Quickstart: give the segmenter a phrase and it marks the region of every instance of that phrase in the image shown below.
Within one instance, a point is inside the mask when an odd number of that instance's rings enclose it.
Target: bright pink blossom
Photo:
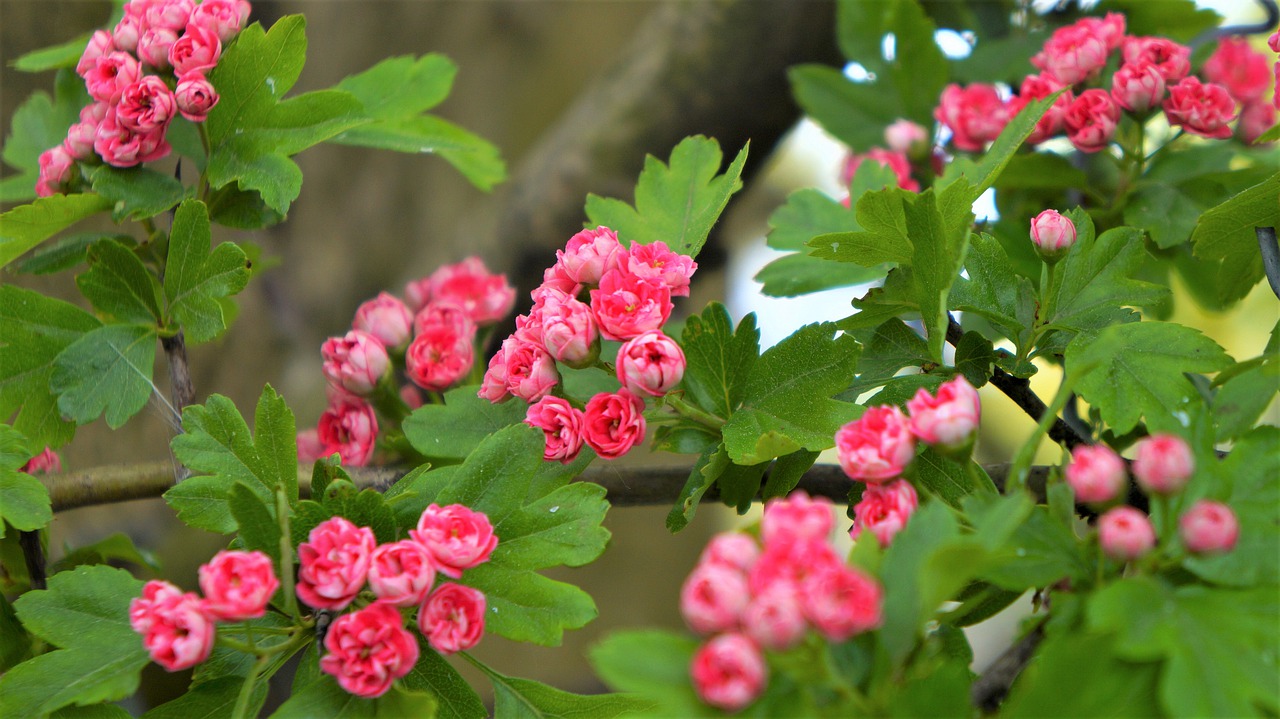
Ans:
[[[869,484],[864,488],[860,501],[854,506],[854,522],[849,534],[855,539],[859,538],[864,531],[870,531],[882,547],[888,547],[897,533],[902,530],[918,506],[918,496],[913,486],[906,479],[899,479],[885,484]]]
[[[136,82],[125,88],[116,107],[116,119],[125,127],[138,133],[146,133],[165,128],[176,113],[176,106],[174,95],[159,77],[154,75],[145,75]]]
[[[998,136],[1010,119],[1009,108],[1001,99],[994,85],[974,83],[963,88],[955,84],[946,85],[934,114],[934,118],[951,130],[953,144],[958,150],[978,152],[982,150],[985,143],[993,140]]]
[[[869,408],[862,417],[843,426],[834,436],[840,465],[851,479],[877,484],[900,476],[915,457],[915,439],[910,430],[909,420],[898,407],[885,405]]]
[[[911,175],[911,167],[909,159],[905,153],[876,147],[869,150],[865,153],[850,155],[845,164],[842,174],[842,178],[846,184],[851,181],[854,175],[863,162],[869,160],[878,164],[890,170],[894,173],[898,187],[910,191],[920,191],[920,185]]]
[[[158,70],[166,70],[170,68],[169,55],[173,45],[177,42],[178,34],[174,30],[158,27],[146,29],[137,42],[136,52],[140,61],[149,66]]]
[[[889,150],[907,155],[917,154],[926,146],[930,139],[927,131],[923,126],[903,118],[899,118],[886,127],[884,138]]]
[[[323,449],[323,457],[338,451],[345,466],[364,466],[372,456],[378,432],[376,416],[372,406],[356,397],[352,396],[333,403],[320,415],[317,428],[319,440]]]
[[[459,504],[453,504],[442,507],[433,503],[422,513],[416,529],[410,531],[410,536],[425,547],[435,560],[438,572],[455,579],[461,576],[463,571],[487,562],[499,540],[486,514]]]
[[[376,297],[366,301],[358,307],[352,325],[353,329],[366,332],[376,338],[386,347],[397,347],[409,340],[413,329],[414,317],[402,301],[386,292],[382,292]]]
[[[1155,434],[1140,440],[1136,445],[1136,453],[1132,469],[1139,486],[1147,493],[1161,495],[1171,495],[1179,493],[1190,479],[1194,470],[1194,459],[1191,449],[1185,440],[1175,435],[1167,434]]]
[[[443,331],[453,335],[474,338],[476,334],[476,326],[466,311],[462,307],[447,300],[426,301],[413,317],[412,330],[415,335]]]
[[[1082,152],[1089,153],[1097,152],[1107,147],[1115,133],[1121,114],[1121,109],[1106,90],[1093,88],[1084,91],[1078,95],[1068,108],[1064,116],[1064,123],[1067,136],[1074,147]]]
[[[977,433],[981,412],[980,400],[977,392],[961,374],[940,385],[935,396],[923,388],[918,389],[914,397],[907,402],[912,433],[923,442],[951,450],[956,450],[967,447],[972,443]]]
[[[125,168],[161,159],[167,156],[172,148],[164,138],[165,130],[161,128],[147,133],[138,133],[123,126],[117,119],[115,110],[111,109],[98,125],[94,146],[94,151],[112,166]]]
[[[60,457],[51,447],[46,446],[40,453],[32,457],[18,469],[21,472],[33,475],[52,474],[60,472],[62,468]]]
[[[1181,126],[1188,132],[1207,138],[1225,139],[1231,136],[1230,122],[1236,118],[1236,104],[1224,87],[1211,83],[1202,83],[1195,76],[1188,76],[1170,89],[1169,96],[1162,105],[1170,125]]]
[[[472,256],[459,263],[440,267],[429,277],[431,299],[450,301],[463,308],[476,325],[491,324],[505,317],[513,308],[515,300],[515,289],[509,285],[505,274],[491,274],[480,258]]]
[[[619,382],[636,396],[662,397],[677,385],[683,377],[687,362],[683,351],[676,342],[659,330],[651,330],[628,340],[621,345],[616,358],[616,372]]]
[[[1265,55],[1252,49],[1247,39],[1240,37],[1225,37],[1220,40],[1216,50],[1205,62],[1202,68],[1203,75],[1208,82],[1223,86],[1238,103],[1245,104],[1261,101],[1267,90],[1270,79],[1269,64]]]
[[[1102,39],[1109,52],[1121,47],[1125,38],[1126,29],[1126,18],[1122,13],[1114,12],[1108,12],[1103,18],[1091,17],[1082,18],[1077,23],[1085,26],[1098,37]]]
[[[418,628],[433,649],[442,654],[451,654],[473,648],[483,636],[485,625],[486,598],[482,592],[473,588],[450,582],[444,582],[430,595],[418,612]]]
[[[771,590],[752,597],[742,613],[741,622],[743,631],[763,648],[775,650],[783,650],[791,648],[803,637],[808,627],[799,598],[793,591],[784,587],[776,587]]]
[[[134,599],[130,602],[129,614],[132,627],[143,636],[143,644],[153,661],[172,672],[192,667],[207,659],[213,646],[215,637],[215,619],[208,612],[203,601],[195,593],[185,593],[168,582],[153,580],[144,585],[142,596]]]
[[[699,564],[715,564],[737,569],[744,572],[748,571],[760,555],[759,545],[751,536],[741,532],[721,532],[712,537],[699,557]]]
[[[83,78],[89,70],[95,67],[97,59],[116,50],[130,50],[131,48],[118,47],[112,35],[103,30],[97,30],[92,35],[75,68],[77,74]]]
[[[796,491],[785,498],[772,499],[765,503],[761,525],[762,542],[767,546],[780,542],[790,542],[828,539],[833,525],[833,503],[825,497],[812,498],[803,491]]]
[[[373,550],[368,573],[369,588],[379,599],[398,607],[415,606],[421,604],[431,589],[436,577],[435,563],[431,555],[423,545],[415,541],[402,540],[397,542],[380,545]]]
[[[557,461],[566,464],[576,459],[583,445],[583,430],[584,416],[582,411],[572,406],[568,401],[558,397],[548,395],[529,406],[524,422],[530,426],[542,430],[545,436],[544,461]]]
[[[716,636],[701,647],[694,655],[690,670],[694,688],[700,698],[707,704],[729,712],[735,712],[751,704],[762,692],[767,679],[768,669],[760,650],[752,640],[742,634],[730,633]]]
[[[621,269],[608,270],[601,280],[599,288],[590,291],[591,306],[602,336],[607,339],[623,341],[639,335],[647,331],[660,329],[669,317],[672,309],[671,290],[664,284],[654,284]]]
[[[176,31],[182,30],[187,24],[195,5],[194,0],[148,0],[139,4],[134,1],[130,5],[141,5],[144,27],[149,28],[160,27]]]
[[[1048,261],[1056,261],[1066,254],[1077,240],[1077,231],[1072,220],[1052,209],[1046,209],[1030,221],[1030,237],[1037,250]]]
[[[1184,544],[1189,551],[1195,554],[1224,553],[1232,550],[1237,543],[1239,532],[1239,526],[1235,513],[1226,505],[1213,500],[1197,500],[1179,519],[1179,531]]]
[[[193,69],[180,77],[175,89],[175,97],[179,112],[189,121],[198,123],[206,120],[209,113],[218,103],[220,99],[219,95],[201,71]]]
[[[1166,86],[1172,85],[1187,76],[1190,71],[1190,48],[1163,37],[1125,37],[1122,47],[1123,64],[1137,63],[1145,60],[1154,64],[1165,80]]]
[[[279,586],[270,557],[259,551],[236,551],[226,550],[218,553],[207,563],[199,567],[199,585],[205,597],[205,608],[213,616],[220,620],[239,621],[263,616],[271,598]]]
[[[324,641],[327,654],[320,659],[319,665],[321,670],[333,676],[344,690],[356,696],[372,698],[385,694],[396,680],[410,672],[418,660],[420,650],[414,637],[403,625],[403,619],[399,611],[389,603],[377,601],[359,610],[338,617],[329,628]]]
[[[359,396],[366,396],[370,394],[387,371],[390,361],[383,344],[371,334],[358,330],[353,330],[341,337],[331,337],[324,342],[321,349],[323,359],[322,372],[329,382]]]
[[[95,100],[113,104],[118,101],[125,88],[137,81],[141,75],[139,64],[133,56],[125,52],[113,51],[97,57],[83,75],[90,96]]]
[[[646,423],[643,415],[644,401],[622,387],[617,393],[599,393],[592,397],[585,406],[583,431],[585,442],[603,459],[613,459],[623,456],[636,444],[643,440],[646,430]]]
[[[493,403],[503,402],[511,397],[507,383],[507,349],[509,345],[510,338],[508,338],[490,360],[490,361],[477,394],[480,398],[486,399]]]
[[[548,395],[559,382],[559,374],[556,368],[554,359],[541,345],[530,342],[525,342],[513,336],[504,340],[502,348],[505,362],[504,374],[507,392],[528,402],[534,402]]]
[[[1109,510],[1098,519],[1099,542],[1104,553],[1114,559],[1124,561],[1134,560],[1144,555],[1154,547],[1156,540],[1154,529],[1147,515],[1140,511],[1128,506],[1120,506]]]
[[[764,550],[748,572],[748,585],[752,594],[761,594],[776,586],[788,587],[790,591],[798,592],[806,579],[815,573],[833,566],[842,566],[841,560],[827,539],[806,539],[797,537],[792,541],[781,541],[766,545]]]
[[[296,590],[298,597],[310,606],[319,609],[341,610],[351,603],[365,585],[376,543],[372,530],[367,527],[357,527],[345,518],[333,517],[312,528],[307,541],[298,546],[299,569]]]
[[[418,334],[409,345],[405,355],[407,377],[418,386],[431,391],[441,391],[461,381],[470,371],[474,363],[474,337],[470,335],[457,335],[449,327],[432,327]]]
[[[1032,65],[1051,75],[1066,85],[1075,85],[1098,73],[1106,64],[1109,50],[1115,46],[1108,44],[1115,41],[1110,32],[1105,32],[1106,28],[1098,25],[1096,19],[1090,18],[1058,29],[1054,32],[1041,51],[1031,58]]]
[[[672,296],[688,296],[691,277],[698,267],[691,257],[673,251],[663,242],[657,241],[649,244],[635,244],[625,251],[625,265],[628,272],[635,276],[647,281],[664,285],[670,290]]]
[[[745,575],[739,570],[719,564],[699,564],[688,576],[682,586],[680,594],[680,611],[687,625],[695,632],[706,635],[736,629],[749,599],[747,580]]]
[[[1166,84],[1163,76],[1155,65],[1149,61],[1141,60],[1135,63],[1126,63],[1117,70],[1112,79],[1111,95],[1117,104],[1127,110],[1137,113],[1144,113],[1160,105],[1166,92]]]
[[[35,188],[36,196],[41,197],[47,197],[64,191],[72,177],[75,160],[63,145],[58,145],[42,153],[38,159],[39,172]]]
[[[576,297],[585,286],[570,277],[562,262],[558,261],[544,271],[542,287],[560,290],[570,296]]]
[[[557,265],[561,267],[563,275],[574,282],[583,285],[598,284],[607,271],[620,267],[625,267],[626,250],[621,246],[614,231],[602,226],[591,230],[584,229],[570,238],[564,250],[557,251]]]
[[[221,56],[222,44],[216,32],[205,27],[197,26],[188,26],[182,36],[171,46],[168,59],[175,75],[181,77],[192,71],[207,71],[215,67]]]
[[[533,293],[542,299],[540,318],[540,340],[547,352],[558,361],[574,367],[590,366],[597,358],[599,353],[598,332],[594,317],[589,306],[568,294],[553,288],[543,287]]]
[[[1075,97],[1072,92],[1069,88],[1059,96],[1040,119],[1026,141],[1027,145],[1036,145],[1058,134],[1063,130],[1065,114]],[[1009,112],[1010,117],[1016,116],[1029,102],[1046,98],[1066,86],[1051,75],[1044,73],[1038,75],[1031,75],[1024,78],[1017,96],[1010,101]]]
[[[1246,143],[1255,143],[1259,137],[1276,123],[1277,112],[1276,107],[1271,104],[1260,101],[1244,105],[1240,112],[1240,119],[1238,129],[1242,140]]]
[[[878,628],[883,620],[883,589],[875,579],[852,567],[840,564],[826,566],[806,577],[801,587],[801,597],[804,614],[818,632],[831,641],[840,642],[858,634]]]
[[[62,144],[63,148],[72,159],[85,161],[95,157],[93,148],[97,133],[97,122],[91,123],[77,122],[68,129],[67,135]]]
[[[245,0],[203,0],[192,10],[187,24],[200,26],[213,31],[225,45],[245,26],[251,11],[250,3]]]

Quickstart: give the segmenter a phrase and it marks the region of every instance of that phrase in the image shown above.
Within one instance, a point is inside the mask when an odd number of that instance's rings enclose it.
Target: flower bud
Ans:
[[[663,396],[680,382],[686,368],[686,357],[678,344],[660,330],[651,330],[622,343],[616,358],[616,371],[619,382],[635,395],[642,396]]]
[[[1189,445],[1179,436],[1167,434],[1155,434],[1140,440],[1136,446],[1136,454],[1133,464],[1133,471],[1138,484],[1146,493],[1166,496],[1176,494],[1182,490],[1190,479],[1194,468],[1194,459]]]
[[[843,426],[834,436],[840,465],[851,479],[871,483],[880,483],[899,477],[915,457],[915,437],[911,434],[909,419],[895,406],[886,405],[869,408],[862,417]]]
[[[827,540],[833,525],[833,503],[825,497],[810,498],[805,491],[796,491],[784,499],[770,499],[765,505],[761,522],[761,537],[766,546],[779,542],[792,542],[808,540]]]
[[[404,303],[389,293],[381,292],[378,296],[363,303],[357,309],[353,322],[353,329],[364,331],[376,337],[386,347],[397,347],[409,340],[414,326],[414,317]]]
[[[1045,261],[1051,263],[1060,260],[1077,241],[1077,232],[1073,222],[1053,209],[1046,209],[1031,220],[1030,231],[1031,240]]]
[[[1084,91],[1078,95],[1068,108],[1064,116],[1064,124],[1068,138],[1074,147],[1084,153],[1094,153],[1106,148],[1114,135],[1121,115],[1121,109],[1106,90],[1093,88]]]
[[[486,597],[482,592],[471,587],[450,582],[444,582],[430,595],[419,610],[418,621],[419,630],[433,649],[442,654],[451,654],[473,648],[482,638],[485,626]]]
[[[1147,60],[1123,65],[1113,76],[1111,94],[1116,103],[1126,109],[1136,113],[1144,113],[1159,105],[1163,99],[1166,88],[1163,76],[1155,66]]]
[[[860,500],[854,507],[854,523],[849,535],[856,540],[866,531],[871,532],[882,547],[888,547],[897,533],[901,531],[918,506],[918,496],[913,486],[906,479],[898,479],[886,484],[869,484],[865,487]]]
[[[886,127],[884,136],[886,144],[890,150],[908,155],[922,154],[919,152],[926,147],[929,139],[926,129],[918,124],[904,118],[900,118]]]
[[[750,638],[738,633],[730,633],[717,636],[698,649],[693,658],[690,670],[693,686],[699,697],[709,705],[731,712],[741,709],[752,703],[763,691],[767,676],[768,669],[760,650]]]
[[[907,402],[912,433],[923,442],[934,445],[947,452],[962,453],[967,457],[977,433],[981,409],[978,393],[961,374],[944,383],[938,389],[936,395],[931,395],[925,388],[920,388],[912,399]]]
[[[424,546],[412,540],[402,540],[397,542],[380,545],[373,550],[368,573],[369,589],[380,599],[397,607],[416,606],[421,604],[433,586],[436,576],[435,562]]]
[[[544,432],[545,438],[544,461],[558,461],[565,464],[575,461],[583,445],[583,430],[584,414],[562,398],[548,395],[528,407],[525,423]]]
[[[1239,531],[1238,521],[1233,511],[1227,505],[1209,500],[1199,500],[1179,518],[1180,535],[1188,550],[1195,554],[1224,553],[1232,550],[1237,542]]]
[[[442,507],[433,503],[421,515],[416,529],[409,532],[411,538],[425,547],[434,559],[438,572],[452,578],[459,578],[464,570],[477,566],[488,561],[499,540],[486,514],[460,504],[453,504]]]
[[[753,596],[741,615],[743,630],[762,647],[774,650],[785,650],[795,645],[804,635],[808,627],[797,595],[787,587],[777,586],[768,591]]]
[[[617,393],[598,393],[587,402],[584,411],[584,441],[603,459],[615,459],[628,453],[633,446],[643,440],[646,430],[646,422],[643,414],[644,402],[625,388],[620,388]]]
[[[698,633],[706,635],[736,629],[750,597],[746,576],[739,570],[719,564],[700,564],[688,576],[682,586],[680,596],[680,612],[689,628]]]
[[[389,367],[390,361],[383,344],[373,336],[360,330],[352,330],[342,337],[331,337],[323,343],[321,351],[323,359],[322,372],[330,383],[356,395],[365,396],[370,395]]]
[[[1136,509],[1126,506],[1119,506],[1108,511],[1098,519],[1099,542],[1104,553],[1111,558],[1122,561],[1131,561],[1148,553],[1155,545],[1156,539],[1154,529],[1147,515]]]
[[[263,616],[271,598],[279,586],[271,559],[260,551],[228,551],[220,551],[210,561],[199,568],[199,585],[205,596],[205,608],[213,617],[228,621],[239,621]]]
[[[1072,489],[1077,500],[1081,502],[1101,504],[1110,502],[1118,497],[1125,488],[1127,474],[1123,459],[1106,445],[1097,445],[1079,445],[1072,451],[1072,462],[1065,469],[1065,480]]]

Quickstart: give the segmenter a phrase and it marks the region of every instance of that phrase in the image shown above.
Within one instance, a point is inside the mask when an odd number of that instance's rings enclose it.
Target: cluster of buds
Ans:
[[[1137,559],[1153,550],[1157,543],[1156,532],[1149,517],[1138,509],[1128,506],[1111,506],[1123,500],[1128,486],[1128,474],[1124,460],[1108,446],[1099,444],[1078,446],[1073,450],[1071,462],[1063,472],[1078,501],[1101,508],[1110,507],[1098,520],[1099,542],[1104,552],[1114,559],[1127,562]],[[1168,498],[1178,496],[1192,479],[1195,466],[1191,449],[1181,437],[1169,434],[1156,434],[1140,440],[1136,445],[1132,471],[1139,487],[1150,496]],[[1184,547],[1193,554],[1227,553],[1235,546],[1239,532],[1237,518],[1229,507],[1219,502],[1201,499],[1195,502],[1179,518],[1179,533]]]
[[[487,515],[457,504],[441,507],[432,503],[423,513],[409,539],[378,545],[370,527],[358,527],[343,517],[333,517],[316,526],[298,549],[299,567],[296,595],[310,607],[338,612],[350,606],[367,586],[375,599],[361,608],[336,618],[323,640],[327,653],[320,660],[321,670],[332,675],[343,689],[356,696],[375,697],[384,694],[394,682],[412,669],[419,657],[418,642],[406,628],[402,608],[417,608],[416,626],[433,650],[447,655],[476,646],[484,632],[486,601],[482,591],[451,581],[437,581],[440,576],[458,580],[465,570],[487,562],[498,541]]]
[[[141,596],[130,601],[129,615],[131,627],[143,637],[143,643],[153,661],[171,672],[189,668],[206,660],[213,648],[217,621],[238,622],[263,616],[270,600],[279,586],[270,557],[260,552],[221,551],[208,563],[200,566],[198,576],[203,598],[192,592],[185,592],[167,581],[153,580],[146,583]]]
[[[36,195],[47,196],[69,189],[76,162],[91,163],[101,161],[121,169],[161,159],[172,151],[165,137],[171,121],[179,114],[191,122],[202,123],[220,98],[206,76],[217,64],[224,48],[246,24],[251,8],[247,0],[129,0],[124,7],[124,16],[111,33],[101,29],[93,34],[75,68],[94,102],[81,110],[79,122],[71,126],[63,143],[40,155]]]
[[[980,418],[980,402],[977,392],[960,374],[940,385],[935,395],[922,388],[906,403],[909,415],[896,406],[884,405],[869,408],[859,419],[847,424],[836,433],[835,440],[840,465],[850,478],[866,483],[860,501],[854,506],[854,523],[850,533],[855,539],[864,531],[870,531],[882,546],[888,546],[918,507],[918,495],[908,480],[900,477],[915,458],[917,440],[932,446],[943,454],[967,461],[972,451]]]
[[[840,642],[881,626],[883,605],[883,587],[873,578],[843,562],[830,542],[834,511],[830,501],[798,492],[783,500],[773,500],[766,504],[761,526],[762,547],[748,533],[726,532],[713,537],[682,587],[679,607],[690,629],[710,639],[695,652],[691,667],[692,682],[700,698],[709,705],[735,712],[753,702],[765,688],[768,671],[764,651],[784,651],[797,645],[811,629],[830,642]]]
[[[338,452],[347,466],[364,466],[372,457],[379,428],[374,405],[408,410],[423,405],[422,389],[437,393],[466,380],[473,368],[481,331],[505,317],[513,308],[515,292],[504,275],[490,273],[480,259],[472,256],[459,263],[443,266],[427,277],[409,283],[406,288],[407,303],[384,291],[358,307],[350,331],[340,337],[331,337],[322,344],[322,370],[328,382],[329,406],[320,418],[316,429],[298,433],[299,460],[307,462]],[[395,379],[402,370],[408,382],[401,384]]]
[[[643,415],[646,398],[663,396],[682,380],[687,360],[678,344],[661,331],[673,308],[672,296],[688,296],[690,279],[697,267],[691,257],[673,252],[664,242],[624,247],[610,228],[601,227],[576,233],[557,254],[557,262],[544,273],[544,282],[530,294],[534,304],[529,313],[516,318],[516,331],[506,339],[489,364],[478,395],[497,404],[514,396],[530,403],[525,422],[546,435],[545,460],[572,462],[585,444],[606,460],[623,456],[645,436],[646,424]],[[557,363],[573,368],[601,366],[616,372],[620,390],[595,394],[581,409],[554,393],[561,382]],[[601,340],[621,342],[612,368],[601,362]]]
[[[1169,124],[1203,137],[1228,138],[1234,133],[1230,124],[1238,118],[1237,131],[1245,142],[1252,142],[1275,122],[1275,107],[1264,99],[1269,79],[1266,56],[1251,49],[1243,38],[1224,38],[1196,76],[1191,73],[1190,48],[1163,37],[1127,36],[1125,18],[1119,13],[1108,13],[1104,18],[1088,17],[1056,30],[1030,62],[1041,72],[1024,78],[1016,95],[1004,99],[994,85],[975,83],[967,86],[947,85],[934,114],[936,119],[951,131],[951,142],[958,151],[980,152],[1026,104],[1065,89],[1037,124],[1027,141],[1031,146],[1063,134],[1079,152],[1094,153],[1108,147],[1124,112],[1141,123],[1161,109]],[[1118,68],[1109,78],[1102,76],[1112,56],[1119,56]]]

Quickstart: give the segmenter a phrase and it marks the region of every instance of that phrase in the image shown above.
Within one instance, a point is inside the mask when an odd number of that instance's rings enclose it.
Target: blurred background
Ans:
[[[435,112],[495,143],[508,163],[509,181],[489,194],[478,191],[441,159],[322,144],[296,157],[306,181],[283,224],[250,234],[219,228],[214,237],[252,242],[281,264],[257,277],[239,298],[241,317],[221,341],[189,349],[197,402],[216,391],[249,408],[269,382],[291,403],[300,428],[312,425],[326,404],[318,348],[325,337],[346,332],[356,305],[384,290],[400,294],[405,283],[473,253],[510,276],[523,298],[539,281],[555,252],[582,224],[586,192],[629,200],[646,152],[664,159],[681,136],[698,133],[717,137],[728,155],[752,140],[745,189],[732,203],[700,258],[692,297],[678,304],[677,312],[698,312],[709,300],[727,299],[735,318],[757,311],[767,344],[775,342],[803,323],[846,316],[859,290],[847,288],[796,300],[763,299],[751,277],[772,255],[763,242],[768,214],[796,187],[817,186],[837,195],[842,148],[811,124],[802,124],[785,82],[785,67],[803,62],[843,63],[834,42],[834,3],[827,0],[572,1],[568,0],[323,0],[257,3],[251,19],[268,26],[284,14],[306,13],[309,59],[294,93],[327,87],[390,56],[443,52],[460,66],[452,94]],[[587,646],[615,627],[678,626],[677,591],[707,536],[740,518],[707,507],[681,536],[671,536],[662,525],[668,507],[612,510],[607,521],[614,540],[599,562],[553,575],[583,586],[596,600],[601,617],[583,630],[567,633],[564,648],[547,649],[486,638],[477,654],[499,670],[583,693],[601,690],[582,657]],[[194,588],[196,566],[224,544],[223,537],[186,529],[159,500],[64,512],[55,519],[51,548],[87,543],[121,530],[158,555],[172,581]],[[101,27],[112,10],[107,0],[0,0],[0,122],[7,131],[11,115],[32,91],[52,89],[52,74],[20,74],[10,66],[15,57]],[[66,470],[167,458],[172,427],[157,409],[145,412],[116,433],[100,422],[84,427],[62,454]],[[1259,354],[1276,313],[1263,285],[1231,316],[1198,314],[1182,301],[1175,319],[1204,328],[1238,358]],[[984,392],[985,411],[999,431],[982,436],[981,451],[1005,459],[1033,424],[1001,394]],[[0,279],[75,300],[71,275],[18,276],[6,272]],[[186,686],[152,665],[143,684],[147,702],[161,702]],[[1209,4],[1244,23],[1255,18],[1249,0],[1220,0]],[[1051,396],[1059,378],[1049,370],[1036,377],[1036,389]],[[167,397],[167,369],[161,356],[154,377]],[[642,463],[683,461],[667,455],[629,458]]]

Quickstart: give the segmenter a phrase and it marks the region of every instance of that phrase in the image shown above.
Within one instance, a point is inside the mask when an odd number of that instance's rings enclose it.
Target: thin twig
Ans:
[[[180,331],[171,337],[162,338],[162,346],[167,356],[174,408],[180,416],[184,408],[194,402],[195,393],[187,358],[184,334]],[[173,464],[172,475],[174,483],[181,481],[190,475],[190,471],[175,460]],[[181,432],[180,424],[177,431]]]
[[[32,589],[42,590],[47,587],[46,560],[41,542],[39,529],[32,531],[19,531],[19,542],[24,558],[29,577],[29,584]]]
[[[1045,636],[1042,622],[1019,641],[1003,652],[971,686],[971,703],[985,713],[991,713],[997,710],[1009,691],[1014,682],[1032,658],[1036,649]]]

